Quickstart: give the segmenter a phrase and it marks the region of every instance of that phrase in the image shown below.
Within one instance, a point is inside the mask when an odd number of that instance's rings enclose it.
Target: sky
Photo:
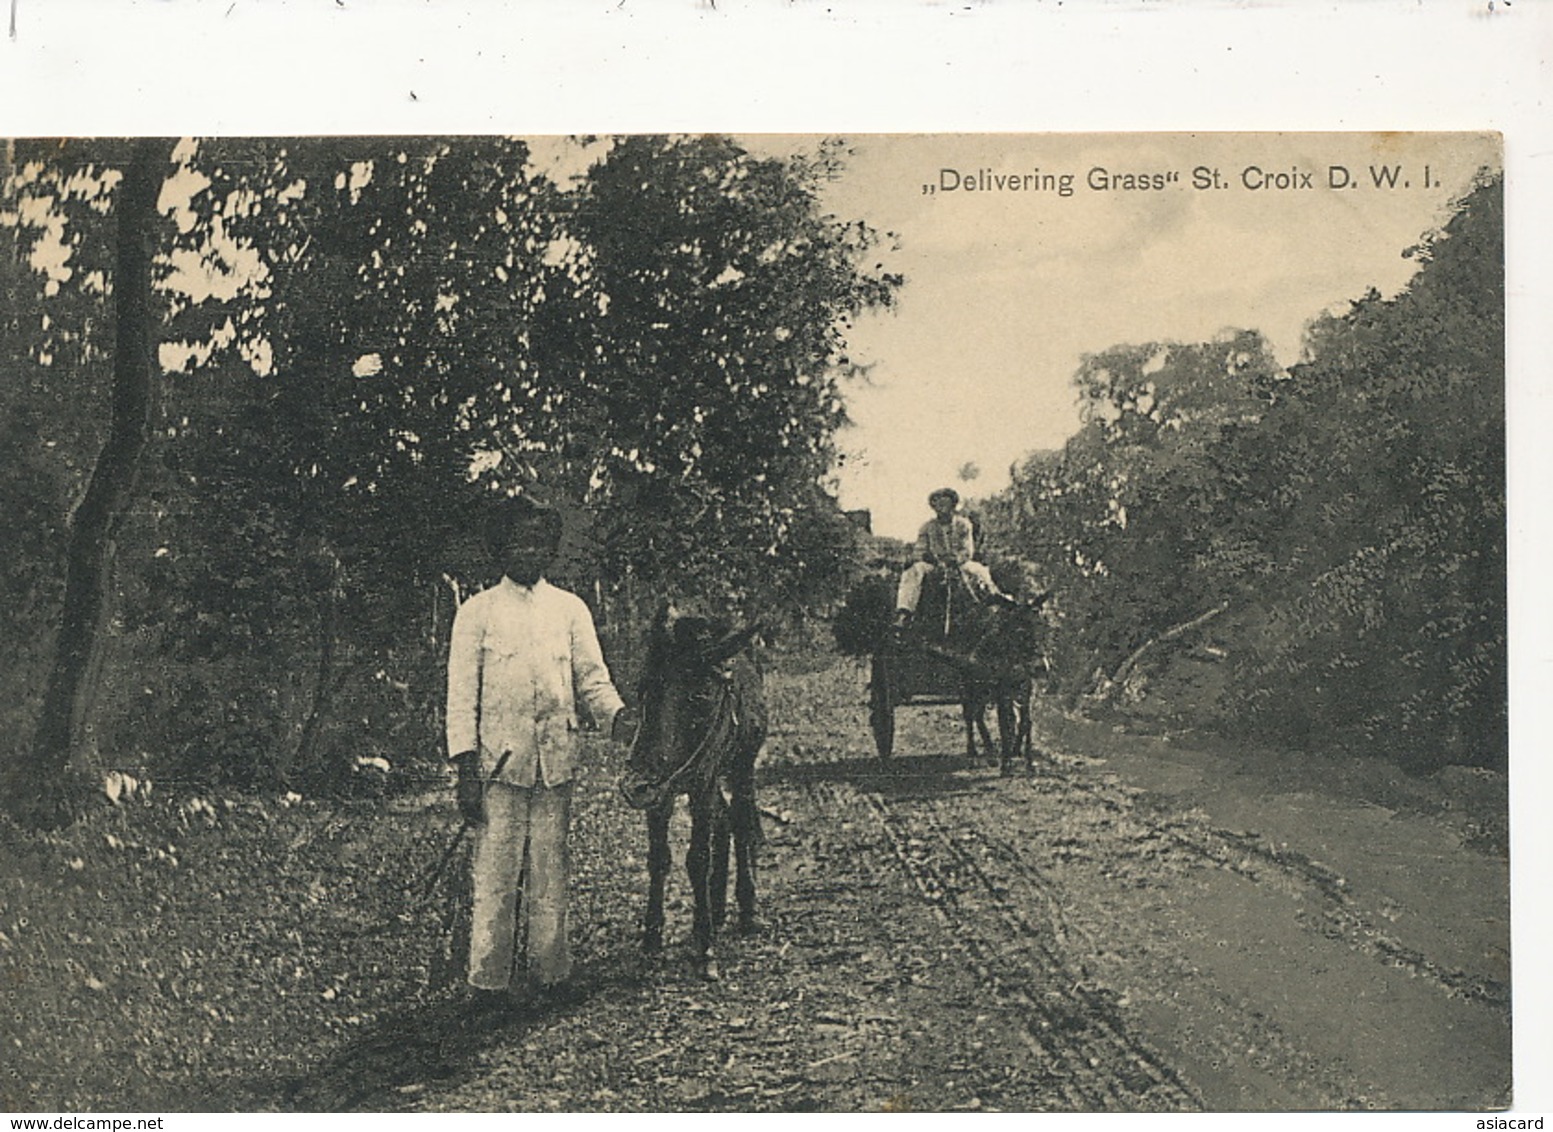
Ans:
[[[1261,330],[1284,365],[1299,360],[1304,325],[1325,309],[1341,309],[1372,286],[1389,296],[1405,284],[1417,265],[1401,253],[1442,222],[1481,166],[1500,167],[1500,138],[1494,134],[873,134],[846,138],[853,153],[841,178],[828,187],[825,204],[840,217],[862,219],[896,238],[882,262],[907,277],[895,310],[862,318],[850,337],[851,357],[871,367],[867,382],[846,388],[853,427],[843,432],[842,505],[871,510],[875,533],[909,538],[928,514],[926,495],[946,483],[975,498],[1006,487],[1010,466],[1035,450],[1058,448],[1080,425],[1072,377],[1083,355],[1123,343],[1205,340],[1230,327]],[[779,153],[814,147],[817,137],[763,135],[744,139],[752,149]],[[1124,174],[1166,177],[1160,188],[1114,187]],[[1370,167],[1401,168],[1394,187],[1376,187]],[[981,186],[1017,173],[1018,189]]]

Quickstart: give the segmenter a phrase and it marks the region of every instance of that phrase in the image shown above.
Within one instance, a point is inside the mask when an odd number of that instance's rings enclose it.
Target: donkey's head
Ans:
[[[984,631],[976,642],[973,658],[979,667],[995,677],[1044,670],[1051,629],[1043,610],[1049,595],[1043,592],[1023,600],[989,607]]]
[[[683,793],[686,774],[701,754],[718,742],[721,733],[730,729],[732,709],[729,665],[759,631],[757,625],[734,630],[725,620],[685,614],[665,604],[648,631],[638,692],[642,722],[628,760],[628,772],[621,788],[630,804],[644,808],[662,800],[665,794]]]

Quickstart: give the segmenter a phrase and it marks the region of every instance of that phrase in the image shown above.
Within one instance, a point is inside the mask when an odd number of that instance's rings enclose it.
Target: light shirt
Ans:
[[[919,558],[926,559],[930,553],[940,562],[953,562],[963,566],[974,557],[974,542],[973,527],[969,518],[962,514],[953,514],[948,524],[941,523],[936,516],[920,528],[917,545]]]
[[[446,731],[449,755],[479,749],[482,775],[489,778],[505,752],[511,752],[496,781],[519,786],[533,786],[540,774],[545,785],[559,785],[575,778],[578,754],[578,701],[597,725],[607,729],[623,705],[606,667],[590,611],[580,598],[543,580],[527,588],[507,578],[463,603],[455,616],[449,657]]]

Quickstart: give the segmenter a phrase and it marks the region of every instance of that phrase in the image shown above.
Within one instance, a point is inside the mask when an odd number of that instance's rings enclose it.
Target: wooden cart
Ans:
[[[950,661],[906,640],[889,642],[873,655],[870,662],[870,723],[879,758],[888,758],[894,753],[895,713],[898,708],[910,706],[960,706],[962,702],[962,676],[957,667]]]

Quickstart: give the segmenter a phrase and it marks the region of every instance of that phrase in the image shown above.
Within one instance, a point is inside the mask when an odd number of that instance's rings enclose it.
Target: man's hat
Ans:
[[[948,498],[953,504],[958,505],[960,501],[959,493],[954,489],[949,487],[942,487],[930,493],[928,500],[930,504],[936,500],[942,498]]]
[[[503,497],[494,503],[486,529],[487,542],[492,554],[500,554],[517,529],[539,530],[553,543],[559,545],[565,521],[559,511],[526,495]]]

